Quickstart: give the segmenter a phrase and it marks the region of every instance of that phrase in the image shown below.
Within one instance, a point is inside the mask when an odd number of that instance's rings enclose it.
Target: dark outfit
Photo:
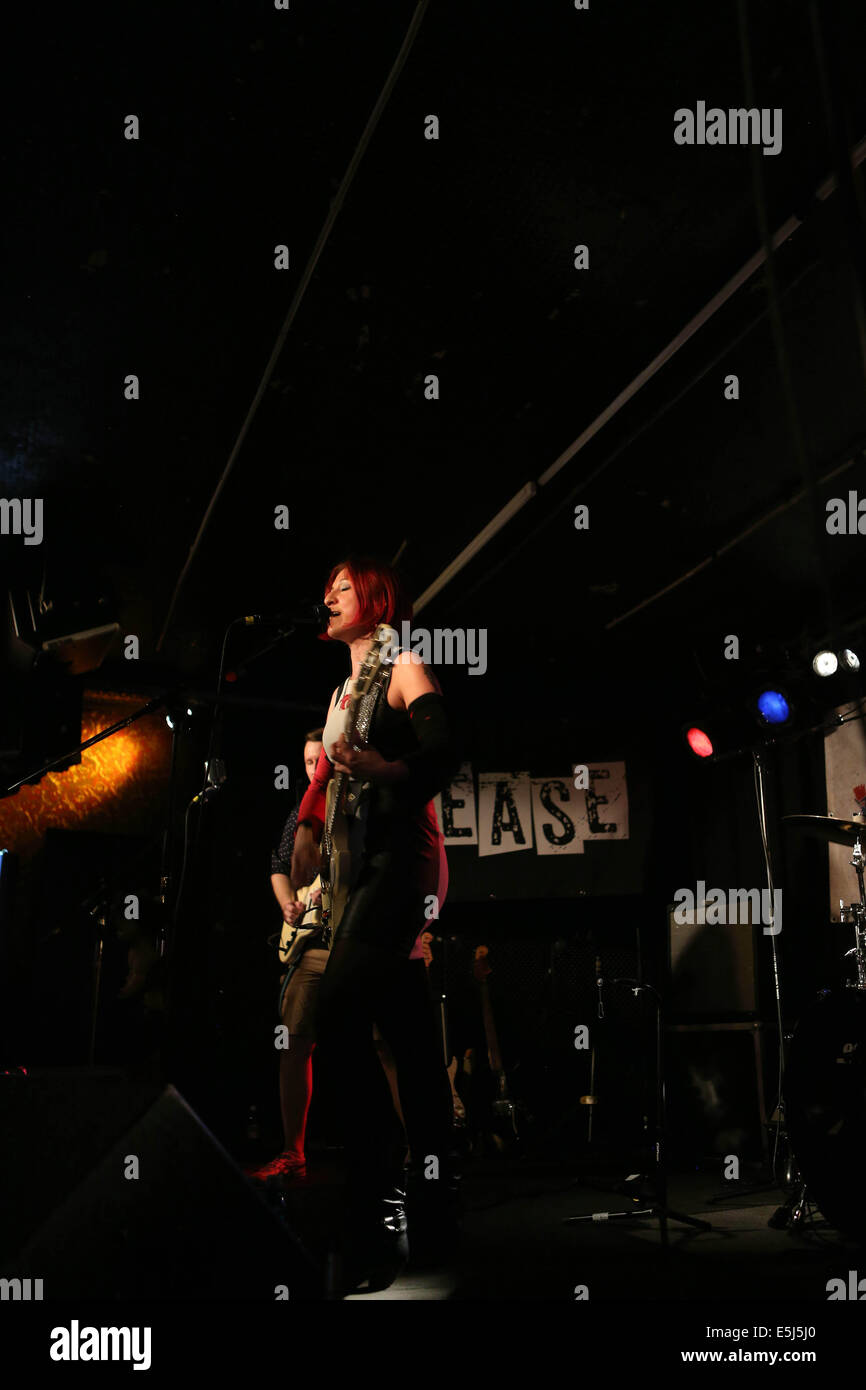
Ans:
[[[438,891],[441,841],[431,798],[449,779],[457,760],[440,696],[422,695],[407,711],[391,709],[383,692],[371,721],[368,742],[388,760],[404,759],[411,772],[407,781],[372,785],[367,793],[364,851],[321,985],[318,999],[317,1032],[322,1053],[333,1058],[333,1075],[339,1076],[352,1210],[369,1198],[374,1212],[391,1188],[402,1186],[403,1135],[371,1037],[374,1020],[393,1053],[413,1164],[423,1169],[434,1155],[443,1169],[442,1189],[452,1136],[453,1108],[424,962],[407,958],[424,921],[425,899]],[[327,779],[328,767],[324,748],[316,776],[302,803],[299,819],[310,818],[317,829],[314,807]]]
[[[284,825],[278,849],[271,852],[271,874],[282,874],[289,878],[291,877],[291,861],[298,816],[300,800],[290,812]]]

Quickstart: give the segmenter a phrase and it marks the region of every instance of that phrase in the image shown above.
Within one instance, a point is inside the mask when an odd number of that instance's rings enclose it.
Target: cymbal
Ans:
[[[858,838],[866,842],[866,819],[857,817],[847,820],[829,816],[811,815],[789,815],[782,818],[783,824],[806,835],[816,837],[828,842],[852,846]]]

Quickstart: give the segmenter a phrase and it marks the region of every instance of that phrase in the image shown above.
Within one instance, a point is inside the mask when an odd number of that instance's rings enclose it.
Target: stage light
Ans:
[[[692,752],[699,758],[707,758],[713,756],[713,744],[707,733],[696,727],[691,727],[686,732],[686,740]]]
[[[842,667],[849,671],[855,672],[860,669],[860,661],[857,655],[851,649],[844,649],[839,655],[839,660]]]
[[[170,713],[166,713],[165,718],[166,723],[173,732],[175,728],[175,724]]]
[[[764,724],[779,725],[784,724],[790,717],[790,707],[786,698],[780,691],[772,690],[764,690],[757,698],[757,708],[760,714],[761,720]]]
[[[36,784],[22,786],[17,795],[0,801],[0,844],[27,859],[40,848],[47,828],[117,834],[119,824],[129,835],[153,835],[154,806],[162,803],[168,783],[171,758],[171,737],[158,714],[140,719],[82,752],[80,762],[61,772],[49,772]],[[120,695],[111,692],[85,691],[80,734],[87,739],[133,713],[140,703],[140,695]]]
[[[823,677],[828,677],[834,675],[838,667],[838,660],[836,656],[833,652],[826,650],[822,650],[814,656],[812,663],[812,668],[816,675]]]

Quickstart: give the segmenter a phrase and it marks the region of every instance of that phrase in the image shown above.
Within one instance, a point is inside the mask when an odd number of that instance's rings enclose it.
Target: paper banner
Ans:
[[[477,845],[478,840],[476,825],[476,804],[472,764],[466,761],[448,788],[434,798],[437,816],[447,850],[449,846]]]
[[[628,799],[624,761],[604,763],[588,763],[589,789],[574,791],[574,814],[576,835],[582,840],[623,840],[629,838]]]
[[[576,812],[585,813],[585,800],[584,793],[573,788],[573,777],[562,778],[532,778],[532,799],[536,852],[540,855],[580,854],[584,852],[583,840],[578,835],[575,822]]]
[[[479,776],[478,819],[478,836],[479,858],[533,848],[531,779],[528,773],[497,773],[481,772]]]

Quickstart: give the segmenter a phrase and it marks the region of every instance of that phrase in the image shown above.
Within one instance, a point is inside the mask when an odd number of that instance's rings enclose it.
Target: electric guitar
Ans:
[[[322,922],[327,942],[332,945],[347,903],[351,882],[353,852],[357,856],[362,842],[364,795],[370,783],[359,784],[344,773],[335,773],[327,785],[325,819],[321,842]],[[398,634],[389,624],[381,624],[376,630],[358,676],[353,685],[347,713],[345,738],[350,745],[359,749],[366,746],[377,701],[381,694],[386,673],[395,660],[398,650]]]
[[[491,1137],[497,1150],[501,1152],[520,1139],[517,1124],[517,1109],[509,1093],[506,1074],[502,1061],[490,997],[488,978],[492,972],[489,963],[489,949],[481,944],[476,950],[473,971],[481,996],[482,1008],[489,1067],[495,1083],[496,1093],[491,1108],[495,1123],[491,1128]]]
[[[311,906],[309,901],[312,896],[322,886],[318,875],[309,886],[301,888],[296,895],[305,908],[305,912],[293,924],[283,921],[278,947],[278,956],[281,963],[287,968],[293,964],[306,947],[309,939],[319,931],[321,926],[321,907],[319,902]]]
[[[456,1088],[456,1078],[458,1067],[457,1055],[452,1055],[448,1026],[446,999],[445,994],[440,994],[439,1002],[441,1033],[443,1048],[443,1058],[451,1089],[453,1121],[456,1128],[463,1128],[466,1123],[466,1111],[463,1101]],[[430,932],[425,932],[421,939],[423,958],[428,969],[432,965],[434,960],[431,943],[434,935]]]

